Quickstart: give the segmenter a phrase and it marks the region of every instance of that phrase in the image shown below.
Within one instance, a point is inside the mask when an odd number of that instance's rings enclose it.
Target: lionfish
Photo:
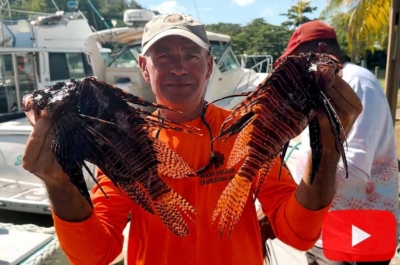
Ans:
[[[281,152],[283,157],[289,145],[289,141],[297,136],[309,125],[312,155],[311,184],[319,169],[322,153],[322,147],[319,123],[315,116],[317,109],[322,108],[328,117],[335,140],[336,150],[341,154],[347,175],[347,163],[344,149],[340,134],[345,132],[333,107],[324,93],[315,71],[325,72],[332,71],[336,73],[342,68],[342,64],[333,57],[327,54],[309,53],[296,56],[288,56],[278,60],[278,64],[266,79],[251,92],[233,95],[219,99],[238,96],[247,96],[231,113],[221,126],[220,134],[212,140],[220,139],[227,134],[224,141],[233,135],[238,134],[228,160],[227,168],[231,168],[245,157],[244,163],[225,189],[217,203],[212,216],[212,224],[220,216],[218,227],[221,237],[227,225],[229,227],[228,238],[240,218],[252,187],[254,188],[254,198],[256,199],[260,190],[274,163],[275,159]],[[230,126],[225,128],[226,123],[235,119]]]
[[[62,169],[69,177],[70,181],[74,184],[89,203],[93,207],[89,192],[83,176],[82,167],[86,169],[104,194],[108,198],[86,165],[85,161],[95,164],[118,188],[122,188],[133,202],[137,204],[144,210],[154,215],[156,211],[163,223],[177,236],[186,236],[188,232],[188,226],[180,211],[195,223],[194,219],[197,215],[196,211],[189,203],[166,184],[159,176],[159,172],[171,178],[183,178],[195,174],[194,170],[176,153],[165,145],[162,141],[150,136],[150,130],[156,128],[199,134],[194,127],[177,124],[165,119],[161,121],[152,118],[152,113],[128,103],[165,109],[174,110],[168,107],[147,101],[114,86],[98,80],[94,77],[90,77],[77,81],[72,79],[70,83],[59,82],[45,89],[39,89],[30,94],[25,95],[23,99],[23,108],[32,126],[36,123],[41,116],[42,110],[48,109],[55,132],[55,139],[52,143],[51,149]]]

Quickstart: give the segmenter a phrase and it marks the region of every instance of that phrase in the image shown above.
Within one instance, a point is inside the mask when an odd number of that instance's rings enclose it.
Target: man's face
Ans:
[[[139,62],[142,73],[146,81],[150,83],[158,102],[179,110],[183,110],[200,104],[204,97],[206,83],[212,74],[213,59],[212,55],[208,55],[208,52],[190,40],[186,38],[178,36],[170,36],[162,39],[153,44],[144,57],[139,57]]]

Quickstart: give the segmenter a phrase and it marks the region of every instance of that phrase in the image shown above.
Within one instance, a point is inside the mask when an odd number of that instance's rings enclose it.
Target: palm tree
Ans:
[[[320,15],[320,19],[325,19],[337,13],[342,12],[344,13],[344,19],[347,20],[348,25],[347,29],[349,50],[352,55],[351,57],[354,62],[356,55],[362,55],[366,49],[374,49],[377,43],[386,48],[388,35],[389,13],[391,1],[389,0],[327,0],[326,6],[322,11]]]

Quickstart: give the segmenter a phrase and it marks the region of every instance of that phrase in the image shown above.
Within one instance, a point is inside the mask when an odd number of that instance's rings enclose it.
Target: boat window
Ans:
[[[34,74],[33,61],[33,57],[26,53],[22,54],[15,54],[15,61],[13,61],[13,54],[6,54],[0,55],[0,113],[14,112],[18,110],[18,102],[21,102],[24,95],[32,92],[36,87]],[[16,67],[17,73],[17,77],[19,88],[20,97],[18,100],[17,93],[17,87],[15,81],[14,64]]]
[[[237,69],[241,67],[234,54],[231,48],[229,47],[228,51],[225,54],[221,59],[221,60],[218,65],[221,72],[222,73],[229,71],[231,71]]]
[[[50,77],[50,81],[67,80],[73,78],[83,78],[93,74],[92,70],[88,63],[86,57],[85,59],[84,53],[59,53],[49,52]]]
[[[141,52],[141,44],[135,44],[137,45],[127,46],[125,47],[109,62],[108,67],[123,68],[128,68],[139,67],[138,60],[139,55]]]
[[[229,45],[229,43],[220,41],[210,41],[211,49],[214,59],[216,63],[217,65],[223,53]]]

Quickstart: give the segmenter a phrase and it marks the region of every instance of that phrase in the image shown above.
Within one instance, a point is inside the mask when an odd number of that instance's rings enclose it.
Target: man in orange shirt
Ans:
[[[47,188],[52,207],[54,222],[60,244],[72,264],[109,264],[120,254],[123,246],[123,232],[130,211],[131,219],[127,259],[128,264],[172,264],[176,265],[185,264],[200,265],[209,264],[263,265],[259,225],[251,195],[248,200],[242,216],[230,237],[220,237],[216,227],[210,226],[211,214],[222,191],[240,167],[241,162],[232,170],[226,170],[226,163],[235,140],[235,136],[223,144],[219,140],[210,145],[210,140],[218,134],[221,124],[230,112],[211,104],[207,106],[204,99],[206,83],[212,74],[213,58],[204,26],[191,17],[177,14],[157,16],[145,25],[142,42],[142,54],[138,59],[144,79],[150,83],[158,102],[183,112],[179,114],[162,110],[158,114],[171,120],[200,128],[204,136],[161,130],[153,133],[180,155],[198,172],[198,176],[180,180],[163,178],[167,184],[194,206],[200,217],[196,225],[189,223],[190,234],[186,237],[177,237],[161,222],[159,217],[150,215],[133,203],[113,185],[109,179],[100,172],[98,180],[110,199],[106,199],[97,186],[92,189],[93,210],[60,168],[49,149],[54,135],[49,119],[46,115],[37,122],[28,141],[23,159],[23,167],[43,180]],[[323,147],[322,164],[313,186],[309,186],[309,173],[305,174],[303,181],[298,187],[284,167],[279,181],[280,160],[276,161],[260,193],[258,198],[277,238],[300,250],[308,250],[319,237],[322,221],[329,208],[334,191],[334,175],[339,158],[327,119],[322,112],[317,114],[321,126]],[[358,98],[345,82],[336,77],[332,85],[325,89],[333,104],[340,102],[337,112],[346,131],[350,130],[362,107]]]

